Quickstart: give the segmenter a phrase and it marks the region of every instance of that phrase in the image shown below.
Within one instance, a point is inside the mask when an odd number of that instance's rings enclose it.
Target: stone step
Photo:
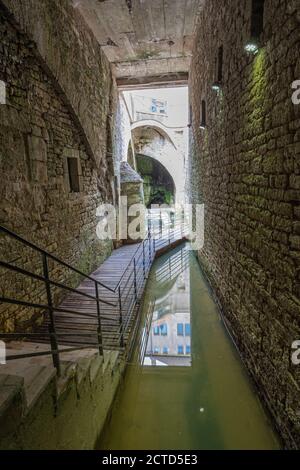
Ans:
[[[13,405],[17,396],[18,402],[18,411],[20,419],[32,409],[42,394],[53,380],[53,392],[56,397],[58,407],[72,386],[71,382],[75,382],[75,386],[77,390],[83,380],[87,379],[92,383],[100,372],[104,376],[109,371],[113,371],[118,364],[120,356],[119,351],[104,351],[104,355],[100,356],[97,349],[92,348],[84,350],[65,352],[60,355],[61,365],[61,375],[57,377],[56,369],[54,368],[51,355],[43,356],[38,356],[20,359],[9,360],[6,365],[1,365],[0,372],[0,419],[2,418],[6,410]],[[13,341],[7,345],[7,356],[17,355],[15,354],[35,353],[49,350],[49,345],[41,343],[34,343]]]
[[[52,364],[52,356],[38,356],[34,357],[7,361],[7,365],[2,365],[0,369],[0,373],[9,376],[21,378],[23,382],[25,401],[25,409],[27,413],[38,399],[41,394],[51,381],[55,379],[56,375],[56,371]],[[44,345],[20,342],[12,342],[7,345],[7,356],[18,354],[22,354],[46,351],[48,346]]]
[[[4,373],[1,373],[0,378],[0,416],[4,414],[11,404],[12,405],[16,398],[18,397],[20,401],[23,401],[22,395],[24,390],[24,379],[18,376],[8,375]]]

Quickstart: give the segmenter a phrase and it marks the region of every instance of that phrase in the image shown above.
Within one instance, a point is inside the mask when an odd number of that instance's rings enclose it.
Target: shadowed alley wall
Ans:
[[[199,253],[199,259],[215,289],[232,332],[244,359],[281,431],[287,447],[300,447],[299,397],[300,369],[291,364],[291,346],[300,336],[300,106],[293,105],[291,83],[300,77],[300,20],[299,1],[266,0],[261,48],[256,56],[247,54],[244,47],[250,36],[250,21],[251,1],[225,0],[207,1],[198,25],[190,76],[190,93],[192,124],[191,139],[190,195],[193,202],[205,202],[205,247]],[[221,92],[214,91],[211,86],[216,80],[216,62],[220,46],[223,46],[223,74]],[[207,123],[201,129],[201,102],[206,101]]]
[[[7,2],[15,16],[11,16],[0,1],[0,80],[6,83],[7,103],[0,105],[0,168],[1,174],[0,197],[0,223],[80,269],[90,273],[111,251],[111,242],[100,242],[96,236],[96,209],[101,202],[108,202],[112,200],[113,171],[111,157],[114,144],[113,122],[110,114],[116,102],[116,91],[109,64],[89,30],[76,14],[69,11],[66,15],[67,2],[46,1],[42,2]],[[46,303],[46,292],[43,284],[20,275],[11,275],[1,268],[0,289],[2,295],[14,296],[34,302]],[[43,273],[41,256],[15,242],[9,244],[0,242],[1,258],[39,274]],[[6,331],[13,331],[21,325],[31,327],[32,316],[38,316],[40,312],[3,304],[0,307],[0,327]],[[69,271],[51,263],[50,267],[52,279],[59,281],[69,280],[72,286],[78,282]],[[70,171],[68,159],[72,159],[77,179],[74,189],[70,185]],[[63,296],[63,291],[55,291],[55,302]],[[21,23],[21,28],[15,19]]]

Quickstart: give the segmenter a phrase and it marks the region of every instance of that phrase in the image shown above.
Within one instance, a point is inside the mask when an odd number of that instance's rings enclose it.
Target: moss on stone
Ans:
[[[166,204],[170,205],[174,203],[175,188],[173,180],[166,169],[157,161],[152,158],[142,155],[137,155],[137,168],[143,179],[144,183],[144,194],[146,207],[148,207],[152,204]]]

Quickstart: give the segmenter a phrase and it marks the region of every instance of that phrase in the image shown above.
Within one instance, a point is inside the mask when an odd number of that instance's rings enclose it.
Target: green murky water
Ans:
[[[152,270],[145,298],[143,324],[132,362],[129,366],[115,403],[111,419],[102,436],[100,448],[114,450],[142,449],[153,450],[177,449],[181,450],[240,449],[279,449],[279,442],[249,380],[239,357],[228,335],[194,255],[187,250],[187,246],[182,246],[156,261]],[[145,352],[141,344],[147,322],[150,327]],[[154,303],[153,317],[147,314]]]

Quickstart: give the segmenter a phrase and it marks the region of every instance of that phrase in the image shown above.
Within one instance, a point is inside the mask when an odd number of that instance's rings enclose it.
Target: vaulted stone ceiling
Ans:
[[[193,34],[197,19],[204,0],[71,0],[74,7],[78,9],[94,33],[109,60],[113,65],[114,71],[120,85],[142,83],[146,84],[157,81],[186,80],[189,67],[192,48]]]

